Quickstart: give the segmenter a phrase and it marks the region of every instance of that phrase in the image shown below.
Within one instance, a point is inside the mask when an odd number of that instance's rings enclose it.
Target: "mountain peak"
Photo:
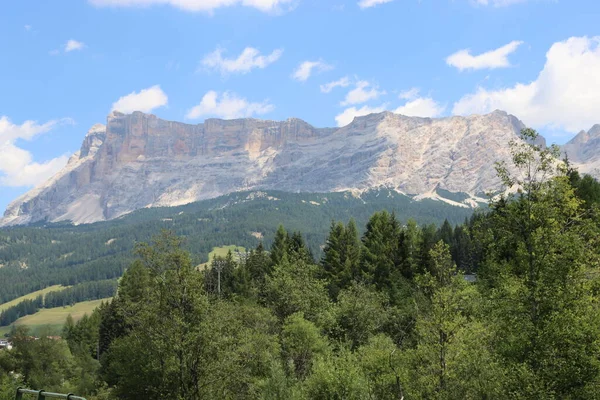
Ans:
[[[588,132],[588,135],[591,137],[600,137],[600,124],[596,124],[592,126]]]
[[[100,133],[104,133],[106,130],[106,125],[100,123],[96,123],[89,129],[86,135],[86,136],[93,135]]]
[[[517,137],[523,123],[501,110],[482,116],[435,118],[408,117],[387,111],[358,117],[348,126],[340,128],[316,128],[300,119],[294,117],[281,122],[246,118],[233,120],[210,119],[195,125],[163,120],[153,115],[137,112],[127,115],[114,110],[108,117],[106,126],[99,124],[93,126],[84,138],[81,149],[63,170],[45,184],[12,203],[0,224],[28,223],[42,220],[55,221],[70,220],[78,224],[115,218],[139,208],[161,206],[175,206],[239,191],[270,189],[293,192],[327,192],[352,190],[359,191],[383,187],[411,195],[429,193],[436,189],[474,194],[498,188],[499,183],[494,166],[495,161],[510,160],[509,142]]]

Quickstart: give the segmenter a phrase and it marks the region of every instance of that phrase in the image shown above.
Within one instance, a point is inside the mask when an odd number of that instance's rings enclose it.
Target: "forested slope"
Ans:
[[[505,187],[518,186],[521,190],[493,200],[489,212],[479,214],[456,228],[445,222],[440,228],[402,221],[384,210],[370,216],[361,234],[354,220],[331,222],[322,255],[315,260],[302,234],[279,226],[268,251],[260,244],[243,258],[216,258],[207,269],[197,270],[181,238],[164,231],[149,243],[136,246],[136,257],[120,281],[118,295],[79,323],[67,319],[63,332],[65,340],[30,340],[28,329],[19,326],[11,335],[15,350],[0,353],[0,372],[13,370],[17,374],[0,373],[0,394],[10,395],[19,384],[81,394],[91,400],[184,399],[348,399],[357,400],[440,399],[598,399],[600,377],[600,184],[555,161],[555,149],[515,144],[513,160],[520,173],[512,175],[503,164],[497,168]],[[466,280],[463,270],[476,268],[477,280]],[[40,356],[51,358],[53,363],[39,363]],[[524,131],[534,140],[536,132]]]
[[[232,244],[253,248],[262,240],[268,246],[271,242],[277,226],[283,223],[290,231],[302,231],[313,254],[319,255],[331,220],[347,220],[353,216],[362,227],[372,213],[384,209],[395,213],[401,222],[413,217],[419,224],[442,223],[446,218],[452,223],[459,223],[472,214],[473,209],[453,206],[440,201],[427,200],[417,201],[392,191],[378,190],[355,196],[349,193],[299,194],[280,192],[242,192],[179,207],[139,210],[117,220],[86,225],[56,224],[39,224],[34,226],[0,229],[0,281],[11,283],[0,287],[0,304],[20,296],[55,284],[72,285],[84,282],[112,279],[120,276],[132,259],[132,250],[135,242],[146,241],[162,229],[168,229],[185,238],[185,248],[190,251],[195,263],[205,262],[213,247]]]

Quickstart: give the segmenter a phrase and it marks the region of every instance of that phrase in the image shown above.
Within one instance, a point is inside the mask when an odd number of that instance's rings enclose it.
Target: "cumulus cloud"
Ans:
[[[340,80],[330,82],[326,84],[320,85],[320,89],[322,93],[330,93],[334,88],[339,87],[346,87],[350,85],[350,81],[349,77],[346,76],[339,79]]]
[[[258,49],[251,47],[246,47],[238,57],[229,59],[223,57],[224,49],[218,49],[211,53],[205,56],[201,63],[202,66],[209,70],[219,71],[223,75],[238,73],[245,74],[256,68],[262,69],[273,63],[279,59],[283,53],[283,49],[277,49],[268,55],[261,55]]]
[[[216,9],[223,7],[234,6],[239,5],[254,8],[260,11],[272,13],[282,10],[282,6],[289,5],[293,5],[293,0],[88,0],[92,4],[98,6],[125,7],[138,7],[158,5],[169,5],[185,11],[196,12],[202,12],[211,13]]]
[[[376,99],[381,95],[387,94],[385,91],[379,91],[378,88],[367,81],[358,81],[355,88],[347,93],[345,100],[341,102],[341,105],[344,106],[364,103],[371,100]]]
[[[486,113],[497,109],[501,109],[516,115],[529,125],[538,128],[547,126],[556,129],[563,129],[570,132],[577,132],[598,122],[598,111],[600,107],[600,37],[572,37],[565,41],[554,43],[546,54],[546,62],[537,79],[529,83],[518,83],[511,87],[492,90],[480,87],[474,93],[466,95],[453,105],[453,113],[460,115],[476,113]]]
[[[398,97],[401,99],[406,100],[405,104],[393,110],[394,113],[401,114],[406,116],[425,117],[433,118],[441,116],[444,112],[446,107],[437,102],[430,97],[424,97],[420,96],[420,90],[417,88],[412,88],[407,90],[400,92]]]
[[[371,107],[366,105],[360,108],[353,107],[347,108],[341,113],[335,117],[336,122],[338,127],[342,127],[347,125],[352,122],[355,117],[363,116],[374,113],[378,113],[382,112],[386,110],[386,105],[384,104],[377,107]]]
[[[189,119],[197,119],[202,117],[211,116],[226,119],[231,119],[249,117],[265,114],[274,110],[274,106],[267,101],[259,102],[250,102],[234,93],[229,92],[225,92],[221,95],[215,91],[209,91],[203,97],[200,103],[189,110],[185,117]]]
[[[85,46],[86,45],[82,42],[72,39],[71,39],[66,42],[64,46],[64,50],[65,52],[69,52],[78,50],[82,50]]]
[[[133,92],[118,99],[112,106],[111,111],[119,111],[125,113],[131,113],[135,111],[139,111],[147,113],[157,108],[167,105],[168,101],[168,97],[162,90],[158,84],[149,88],[141,90],[140,92]]]
[[[508,67],[511,65],[508,59],[508,56],[515,51],[524,42],[520,41],[513,41],[499,48],[477,55],[472,55],[469,49],[463,49],[447,57],[446,62],[448,65],[456,67],[460,70],[471,69],[475,70],[484,69],[491,69]]]
[[[293,79],[303,82],[309,79],[313,72],[313,70],[317,72],[322,72],[333,69],[333,66],[327,64],[322,61],[303,61],[297,68],[292,75]]]
[[[429,97],[418,97],[414,99],[409,101],[408,101],[403,105],[397,108],[393,112],[399,114],[407,116],[422,117],[426,117],[433,118],[441,116],[445,110],[445,106],[441,105]]]
[[[397,114],[401,114],[406,116],[425,117],[433,118],[441,116],[447,107],[438,103],[430,97],[421,97],[419,88],[412,88],[408,90],[400,92],[398,98],[405,100],[405,104],[394,109],[390,109],[388,102],[379,106],[373,107],[366,105],[360,108],[354,107],[347,108],[335,117],[336,122],[339,127],[349,124],[355,117],[367,115],[373,113],[377,113],[389,110]],[[355,94],[352,96],[357,100],[368,98],[373,98],[372,94],[369,95]],[[365,85],[358,85],[363,87],[363,90]]]
[[[373,7],[377,5],[391,2],[392,0],[360,0],[358,3],[359,7],[362,9]]]
[[[66,154],[44,162],[35,162],[31,153],[19,147],[14,143],[18,140],[31,140],[41,134],[48,132],[60,124],[69,123],[73,123],[72,119],[53,120],[43,124],[39,124],[33,121],[26,121],[20,125],[13,124],[8,117],[4,116],[0,118],[0,185],[17,187],[26,186],[34,186],[43,182],[60,170],[68,161]]]

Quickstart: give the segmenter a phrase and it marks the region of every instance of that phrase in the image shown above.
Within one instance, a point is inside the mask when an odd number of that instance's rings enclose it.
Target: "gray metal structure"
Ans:
[[[78,400],[86,400],[85,398],[73,395],[74,394],[62,394],[50,392],[47,392],[43,390],[35,390],[20,388],[18,388],[16,392],[15,400],[22,400],[24,394],[29,394],[36,395],[37,400],[55,399]]]

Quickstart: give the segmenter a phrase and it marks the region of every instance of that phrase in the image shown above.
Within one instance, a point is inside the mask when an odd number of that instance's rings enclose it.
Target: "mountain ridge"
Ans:
[[[467,193],[473,195],[499,188],[493,162],[509,159],[509,144],[525,126],[518,118],[498,109],[490,114],[439,118],[410,117],[386,112],[357,117],[347,126],[339,128],[317,128],[298,118],[276,121],[248,118],[231,120],[209,119],[195,125],[161,119],[154,115],[137,112],[126,114],[115,111],[108,115],[106,125],[96,124],[86,134],[80,150],[73,155],[64,169],[44,183],[12,202],[0,222],[4,226],[42,221],[86,223],[112,219],[140,208],[163,206],[175,206],[245,190],[278,190],[294,192],[322,192],[361,191],[382,187],[419,198],[435,195],[437,190]],[[588,141],[583,137],[572,143],[569,152],[578,153],[576,164],[583,161],[583,149]]]

